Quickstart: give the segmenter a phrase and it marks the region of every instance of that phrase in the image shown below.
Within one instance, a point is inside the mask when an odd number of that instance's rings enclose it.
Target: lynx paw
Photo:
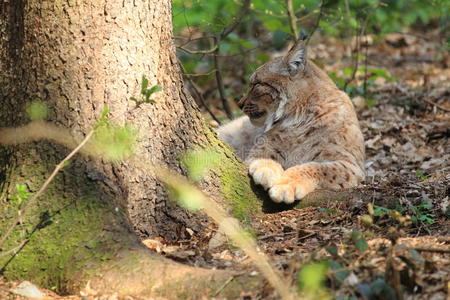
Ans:
[[[285,180],[281,180],[274,184],[270,189],[269,194],[271,199],[275,202],[279,203],[284,202],[288,204],[292,203],[296,200],[301,200],[306,194],[306,189],[299,183],[288,183],[282,182]]]
[[[280,164],[272,160],[268,159],[259,159],[252,162],[249,167],[249,172],[256,184],[262,185],[266,190],[272,187],[277,180],[281,177],[283,173],[283,169]]]

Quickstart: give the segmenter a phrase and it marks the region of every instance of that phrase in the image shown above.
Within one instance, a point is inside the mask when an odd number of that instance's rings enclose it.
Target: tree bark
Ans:
[[[45,102],[49,108],[49,120],[56,125],[69,129],[74,135],[83,136],[93,128],[104,107],[108,106],[116,123],[133,125],[139,131],[133,159],[113,164],[94,158],[79,156],[62,172],[5,243],[0,251],[6,251],[24,243],[15,255],[0,257],[1,272],[9,279],[27,278],[47,287],[56,287],[62,292],[75,291],[90,280],[102,291],[144,295],[174,291],[163,284],[163,279],[172,278],[172,284],[179,284],[180,291],[190,293],[197,288],[211,293],[229,277],[228,273],[182,267],[159,257],[150,255],[140,244],[137,238],[160,236],[170,240],[182,239],[187,227],[199,232],[205,219],[178,207],[168,199],[165,188],[155,177],[154,170],[147,166],[151,163],[164,164],[179,172],[184,172],[179,160],[180,154],[193,147],[211,147],[221,154],[221,166],[200,183],[202,189],[218,201],[230,206],[237,217],[246,218],[259,209],[257,197],[251,189],[246,169],[228,147],[224,146],[204,123],[195,102],[184,90],[172,41],[171,4],[169,0],[30,1],[17,0],[0,3],[0,127],[16,127],[28,123],[24,108],[33,100]],[[46,140],[21,145],[0,146],[0,232],[4,233],[22,205],[13,199],[16,184],[25,184],[30,192],[35,192],[69,149]],[[139,97],[142,74],[149,78],[149,86],[159,85],[164,89],[151,97],[157,103],[137,105],[129,97]],[[227,288],[222,293],[233,293],[243,287],[238,283],[239,289]],[[124,278],[124,271],[127,275],[126,284],[117,284]],[[247,289],[260,283],[250,284],[246,281]]]

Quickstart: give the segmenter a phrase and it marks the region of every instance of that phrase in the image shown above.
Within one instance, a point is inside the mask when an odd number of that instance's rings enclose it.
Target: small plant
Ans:
[[[369,205],[369,214],[380,217],[386,215],[399,222],[403,226],[410,226],[412,222],[416,226],[422,224],[429,225],[434,224],[435,220],[434,221],[435,215],[429,211],[433,208],[428,201],[424,200],[418,205],[411,205],[407,208],[399,205],[398,204],[394,210],[374,205],[371,209]]]
[[[137,106],[138,105],[145,103],[155,104],[156,102],[152,99],[150,98],[153,94],[162,90],[162,87],[158,85],[155,85],[150,88],[148,88],[149,81],[148,80],[145,75],[142,75],[141,88],[141,99],[138,99],[134,97],[131,97],[130,100],[136,102]]]
[[[182,163],[186,167],[188,171],[188,175],[192,180],[197,181],[201,180],[205,175],[208,169],[216,168],[220,162],[218,153],[212,150],[206,149],[194,151],[189,151],[184,154],[181,159]]]
[[[367,250],[368,248],[368,244],[362,233],[358,231],[352,231],[350,237],[356,248],[358,250],[361,252],[363,252]]]
[[[27,189],[26,185],[22,184],[16,184],[16,191],[15,193],[11,195],[10,200],[14,202],[19,206],[23,203],[27,201],[33,194],[28,192],[27,193]]]
[[[95,126],[93,141],[96,153],[113,162],[117,162],[131,156],[134,152],[134,148],[136,141],[137,132],[128,125],[123,125],[123,126],[111,124],[110,120],[108,116],[110,112],[109,108],[105,106],[100,117],[96,123]]]
[[[427,201],[423,200],[421,204],[412,206],[410,209],[413,213],[411,216],[411,220],[416,226],[421,224],[425,224],[430,225],[435,223],[435,214],[429,213],[432,208],[431,204]]]
[[[429,179],[429,176],[422,171],[420,170],[416,170],[415,173],[417,177],[421,180],[425,180]]]

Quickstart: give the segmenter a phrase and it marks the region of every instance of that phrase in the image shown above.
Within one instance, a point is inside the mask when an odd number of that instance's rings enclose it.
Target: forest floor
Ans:
[[[437,34],[430,33],[425,36],[398,33],[389,35],[376,42],[368,37],[367,55],[369,72],[359,71],[349,85],[362,86],[366,77],[366,94],[353,97],[365,139],[367,176],[363,185],[346,201],[329,201],[319,207],[296,208],[274,213],[266,213],[255,218],[252,224],[260,249],[269,255],[273,263],[296,285],[298,271],[305,262],[326,261],[330,269],[325,286],[337,299],[397,299],[395,294],[401,294],[406,299],[450,299],[450,55],[440,48]],[[200,235],[166,248],[170,257],[197,266],[249,270],[251,263],[241,250],[224,245],[212,248],[211,237],[215,237],[217,228],[208,228]],[[352,68],[355,62],[350,59],[348,43],[330,39],[326,44],[313,42],[308,53],[328,72],[345,79],[345,69]],[[269,287],[267,291],[256,291],[247,299],[271,299]],[[167,243],[161,240],[160,252],[164,252]],[[359,62],[359,69],[367,63],[363,60]]]
[[[442,300],[450,298],[450,82],[450,55],[438,47],[437,37],[430,34],[426,37],[410,34],[390,34],[380,41],[370,41],[367,48],[368,66],[373,69],[370,73],[358,72],[351,84],[362,86],[365,79],[377,74],[371,82],[366,81],[367,91],[364,95],[353,97],[365,138],[367,178],[362,186],[356,190],[347,201],[330,201],[318,207],[296,208],[257,216],[253,221],[252,226],[260,249],[269,255],[272,262],[293,285],[297,285],[297,274],[303,264],[314,261],[326,261],[329,269],[324,289],[339,299],[396,299],[396,293],[403,295],[404,299],[423,299]],[[183,263],[208,268],[233,269],[249,275],[257,270],[242,251],[225,243],[211,243],[211,238],[217,235],[217,227],[209,226],[199,234],[192,234],[191,239],[170,243],[161,239],[149,240],[145,242],[151,249]],[[313,41],[309,51],[325,70],[343,77],[342,71],[352,65],[346,43],[330,39],[326,44]],[[10,292],[17,282],[4,283],[0,279],[0,299],[27,299]],[[268,283],[266,289],[242,295],[242,299],[276,299]],[[48,291],[50,299],[83,299],[79,296],[61,297]],[[105,298],[97,297],[84,299],[117,299],[113,296]]]

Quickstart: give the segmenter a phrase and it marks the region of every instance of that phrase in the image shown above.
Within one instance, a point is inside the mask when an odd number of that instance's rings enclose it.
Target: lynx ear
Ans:
[[[291,76],[297,74],[299,70],[304,70],[306,66],[306,50],[305,46],[306,34],[305,36],[303,32],[302,33],[300,37],[294,45],[289,51],[286,57],[286,60],[287,68]]]

